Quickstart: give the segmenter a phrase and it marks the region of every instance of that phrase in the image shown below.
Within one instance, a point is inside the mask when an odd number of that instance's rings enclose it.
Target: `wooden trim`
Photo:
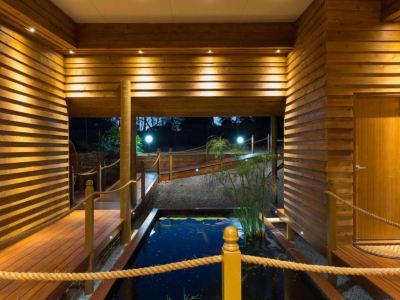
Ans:
[[[381,11],[382,19],[383,21],[394,22],[399,20],[400,18],[400,0],[382,0],[382,4]]]
[[[65,50],[70,49],[75,49],[76,45],[76,23],[49,0],[35,1],[3,0],[0,0],[0,13],[8,23],[19,28],[19,29],[24,30],[29,27],[35,28],[35,36],[39,36],[56,48]],[[34,10],[32,6],[36,7]]]
[[[184,48],[188,47],[192,48],[237,47],[292,47],[295,35],[295,27],[293,23],[285,23],[187,23],[183,24],[173,23],[132,23],[120,24],[114,23],[98,24],[79,24],[79,48],[88,51],[88,49],[96,49],[95,51],[110,49],[133,49],[137,50],[143,48]]]

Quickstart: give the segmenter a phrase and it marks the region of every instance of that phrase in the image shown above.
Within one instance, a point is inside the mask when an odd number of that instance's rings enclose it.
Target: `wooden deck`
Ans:
[[[346,245],[338,248],[334,253],[334,260],[336,264],[354,267],[370,267],[384,268],[395,267],[400,268],[400,260],[396,259],[391,259],[369,254],[351,245]],[[377,276],[368,276],[364,277],[356,277],[364,287],[367,290],[378,299],[387,299],[388,296],[392,299],[400,299],[400,276],[381,277]]]
[[[0,270],[11,271],[70,271],[84,270],[87,256],[84,246],[84,211],[79,210],[73,212],[68,216],[30,236],[0,251]],[[60,297],[69,284],[68,282],[43,282],[9,281],[0,281],[0,299],[56,299]],[[95,212],[95,249],[98,254],[110,241],[109,237],[117,232],[121,224],[118,210],[100,210]]]

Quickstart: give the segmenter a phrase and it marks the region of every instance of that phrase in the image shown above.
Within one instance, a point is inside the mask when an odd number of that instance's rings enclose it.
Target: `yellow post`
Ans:
[[[137,170],[136,165],[137,161],[136,144],[136,116],[134,113],[133,105],[131,102],[131,110],[132,108],[131,117],[131,154],[132,152],[131,161],[131,168],[130,172],[131,176],[131,180],[136,180],[137,176]],[[130,188],[131,206],[131,207],[135,207],[137,203],[137,184],[131,184]]]
[[[131,180],[131,156],[132,158],[131,144],[131,88],[129,80],[123,80],[121,83],[121,96],[120,129],[120,186],[124,185]],[[128,187],[120,191],[120,216],[123,220],[121,236],[121,243],[125,244],[130,241],[131,233],[131,210],[130,187]]]
[[[225,228],[223,235],[224,244],[222,248],[222,300],[241,300],[241,254],[239,248],[238,242],[239,238],[237,228],[233,226],[229,226]]]
[[[296,235],[295,231],[290,227],[289,223],[286,223],[286,237],[288,241],[293,241]]]
[[[271,163],[271,170],[272,178],[274,182],[277,182],[278,177],[277,174],[277,120],[276,116],[271,116],[270,119],[271,140],[271,151],[273,155],[273,157]],[[273,191],[273,199],[274,205],[278,207],[278,198],[277,191]]]
[[[85,198],[89,197],[85,203],[85,246],[88,256],[88,263],[87,272],[92,272],[94,267],[94,207],[94,196],[89,196],[94,193],[93,181],[88,179],[86,183],[85,194]],[[86,295],[93,293],[94,287],[94,281],[85,281],[85,286],[84,290]]]

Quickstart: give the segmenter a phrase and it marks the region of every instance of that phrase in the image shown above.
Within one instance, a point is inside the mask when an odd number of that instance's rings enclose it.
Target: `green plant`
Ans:
[[[119,127],[113,126],[104,133],[106,134],[101,135],[99,139],[99,143],[98,145],[100,149],[101,150],[109,152],[113,152],[115,154],[119,153],[120,145],[120,131]],[[142,152],[142,149],[143,145],[142,140],[139,135],[136,135],[136,152]]]
[[[232,149],[232,146],[228,140],[221,137],[214,137],[216,138],[211,138],[207,143],[207,150],[209,154],[214,155],[215,159],[220,160],[224,158],[226,152]]]
[[[265,233],[265,228],[263,218],[268,214],[273,197],[277,192],[277,182],[272,177],[270,173],[272,160],[276,159],[275,155],[268,153],[262,154],[244,159],[245,152],[243,147],[233,147],[227,148],[225,142],[210,140],[210,145],[218,145],[217,150],[221,150],[223,144],[225,152],[230,151],[238,160],[237,164],[229,169],[224,169],[219,172],[213,173],[213,181],[223,186],[223,196],[234,201],[238,208],[237,214],[243,229],[246,238],[263,238]],[[221,152],[218,152],[218,157],[221,157]]]

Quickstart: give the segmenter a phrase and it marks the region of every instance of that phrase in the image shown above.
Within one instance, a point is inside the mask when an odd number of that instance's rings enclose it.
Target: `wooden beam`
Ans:
[[[35,36],[42,38],[56,49],[63,50],[75,49],[76,43],[77,24],[67,15],[49,0],[34,1],[14,0],[0,0],[0,14],[7,23],[20,29],[24,30],[27,28],[31,27],[35,29]]]
[[[203,117],[219,115],[220,116],[265,116],[270,115],[283,116],[285,103],[285,97],[198,97],[164,98],[150,97],[148,98],[135,98],[135,114],[138,116],[184,116]],[[69,117],[106,117],[119,116],[120,106],[118,99],[102,98],[69,98],[68,105]]]
[[[382,0],[382,9],[381,7],[382,20],[391,22],[398,21],[399,21],[400,17],[400,0]]]
[[[167,23],[153,24],[141,23],[119,24],[108,24],[79,24],[79,49],[96,49],[96,51],[103,49],[130,49],[153,48],[173,48],[200,47],[204,48],[225,47],[292,47],[295,37],[295,27],[293,23],[187,23],[183,24]]]
[[[121,96],[120,119],[120,185],[122,186],[131,180],[131,113],[131,103],[130,82],[124,79],[121,83]],[[120,216],[124,221],[121,234],[121,241],[124,245],[130,241],[131,233],[131,210],[130,187],[120,190]]]

